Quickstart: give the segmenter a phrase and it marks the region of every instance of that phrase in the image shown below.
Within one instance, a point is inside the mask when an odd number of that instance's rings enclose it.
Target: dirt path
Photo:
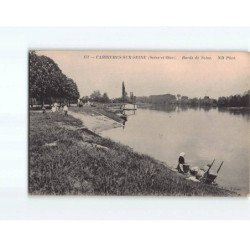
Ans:
[[[93,113],[92,115],[77,113],[78,112],[69,111],[69,115],[73,116],[73,117],[82,121],[84,125],[85,126],[90,130],[98,134],[99,133],[105,130],[122,126],[122,124],[115,121],[101,114],[99,114]]]

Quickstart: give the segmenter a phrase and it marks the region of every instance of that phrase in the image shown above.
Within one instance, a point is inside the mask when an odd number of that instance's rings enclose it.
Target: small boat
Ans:
[[[207,171],[205,173],[201,180],[203,182],[207,184],[213,184],[218,175],[219,172],[223,164],[223,160],[221,163],[216,173],[214,172],[210,172],[210,170],[215,160],[215,158],[212,163],[209,165],[207,166],[209,167]]]
[[[203,182],[207,184],[212,184],[215,180],[217,178],[217,174],[215,173],[206,172],[201,180]]]
[[[137,105],[135,104],[125,104],[123,105],[122,105],[121,109],[124,110],[137,110]]]
[[[126,115],[122,114],[124,115],[119,116],[126,121],[127,121],[127,115]]]
[[[118,113],[117,115],[121,118],[125,120],[126,122],[127,120],[127,115],[122,113]]]

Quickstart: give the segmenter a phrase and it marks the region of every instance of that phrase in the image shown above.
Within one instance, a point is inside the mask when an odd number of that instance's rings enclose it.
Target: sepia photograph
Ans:
[[[149,249],[210,249],[212,245],[219,249],[245,249],[249,244],[250,198],[250,17],[247,2],[180,0],[174,1],[164,0],[144,2],[131,0],[125,2],[92,0],[56,2],[45,0],[38,6],[27,0],[21,2],[14,0],[1,4],[0,31],[1,110],[0,163],[0,249],[57,249],[79,248],[108,250]]]
[[[30,195],[94,195],[109,196],[223,196],[236,197],[249,195],[250,111],[250,54],[246,52],[139,51],[105,50],[29,50],[28,64],[29,96],[29,142],[28,190]]]

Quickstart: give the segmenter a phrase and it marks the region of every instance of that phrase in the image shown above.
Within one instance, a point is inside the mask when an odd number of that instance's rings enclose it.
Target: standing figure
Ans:
[[[65,104],[63,108],[64,115],[67,116],[68,114],[68,108],[66,104]]]
[[[43,115],[46,111],[45,107],[43,105],[42,110]]]
[[[53,105],[51,110],[53,113],[56,112],[56,108],[55,105]]]
[[[56,102],[54,104],[55,108],[56,113],[58,110],[58,105]]]

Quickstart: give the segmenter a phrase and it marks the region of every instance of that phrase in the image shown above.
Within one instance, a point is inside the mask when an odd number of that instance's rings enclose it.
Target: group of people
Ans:
[[[55,103],[52,105],[51,112],[55,113],[53,112],[59,112],[61,109],[66,117],[68,114],[68,108],[67,104],[59,105],[56,103]],[[46,111],[45,107],[43,105],[42,110],[44,114]]]

